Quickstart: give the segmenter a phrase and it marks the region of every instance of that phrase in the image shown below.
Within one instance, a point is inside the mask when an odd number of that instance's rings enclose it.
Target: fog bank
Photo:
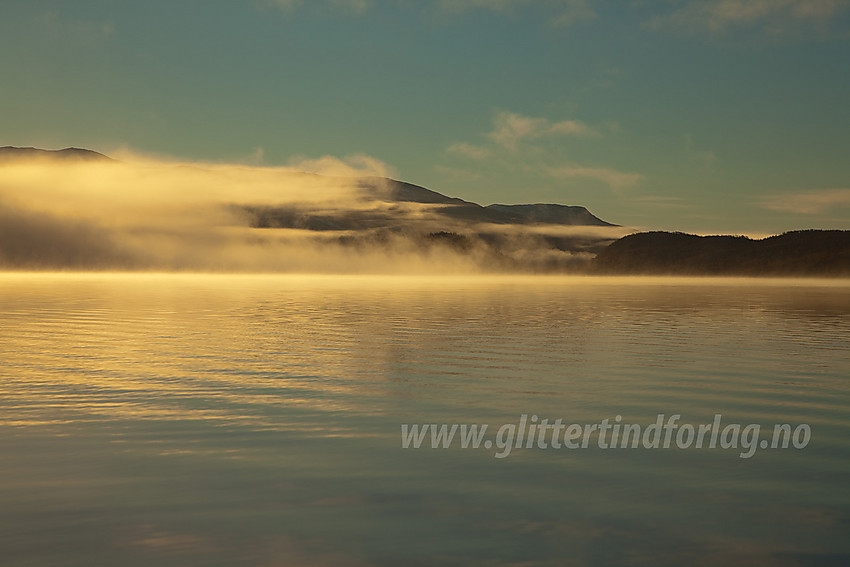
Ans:
[[[31,156],[0,161],[0,266],[4,269],[144,270],[354,273],[463,273],[565,269],[578,266],[593,256],[593,247],[629,232],[621,227],[491,224],[464,218],[471,204],[413,186],[416,198],[399,194],[400,183],[380,177],[388,173],[378,161],[363,159],[347,163],[330,157],[284,167],[252,167],[243,165],[176,163],[124,154],[119,159],[52,159]]]

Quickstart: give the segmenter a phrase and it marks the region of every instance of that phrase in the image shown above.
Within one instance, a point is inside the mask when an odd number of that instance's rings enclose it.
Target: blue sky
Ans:
[[[331,156],[356,163],[380,161],[394,177],[481,203],[552,202],[583,205],[607,221],[642,228],[759,234],[803,228],[850,228],[850,2],[843,0],[667,0],[623,2],[584,0],[219,0],[80,1],[4,0],[0,20],[0,145],[91,148],[108,153],[122,148],[182,160],[284,165]]]

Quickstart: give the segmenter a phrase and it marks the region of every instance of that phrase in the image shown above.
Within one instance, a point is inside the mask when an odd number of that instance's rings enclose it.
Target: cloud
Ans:
[[[409,4],[427,9],[432,8],[443,14],[454,15],[481,10],[486,10],[499,13],[507,13],[526,8],[544,8],[549,24],[558,27],[569,27],[578,23],[594,19],[597,15],[591,5],[591,0],[428,0],[424,1],[418,0]],[[324,12],[361,15],[372,9],[379,1],[385,4],[392,4],[391,0],[309,0],[265,0],[267,4],[287,12],[294,12],[303,8],[317,9]]]
[[[562,166],[562,167],[547,168],[547,172],[552,178],[563,180],[577,178],[583,178],[596,180],[605,184],[614,189],[624,189],[632,186],[639,182],[642,178],[641,174],[633,173],[627,173],[608,168],[573,166]]]
[[[261,146],[257,146],[250,154],[246,156],[240,161],[248,165],[255,165],[257,166],[262,165],[265,157],[265,149]]]
[[[447,153],[460,157],[476,160],[481,160],[492,156],[494,152],[500,148],[515,152],[519,150],[523,142],[546,138],[571,137],[578,137],[593,138],[602,136],[599,131],[578,120],[568,120],[554,121],[541,117],[532,117],[513,112],[499,111],[493,119],[493,129],[483,135],[490,141],[490,147],[462,142],[455,143],[446,148]]]
[[[311,0],[309,5],[312,9],[317,7],[328,12],[339,14],[361,15],[370,10],[374,4],[374,0],[324,0],[322,3],[317,0]],[[304,0],[267,0],[270,5],[278,8],[286,12],[293,12],[306,5]]]
[[[442,10],[448,12],[460,12],[477,9],[487,9],[495,11],[504,11],[526,3],[526,0],[437,0],[438,7]]]
[[[285,11],[292,11],[299,7],[303,4],[303,0],[268,0],[269,4]]]
[[[667,28],[685,32],[706,32],[712,34],[722,34],[732,29],[761,29],[773,35],[787,35],[813,26],[823,30],[850,5],[850,0],[693,0],[667,14],[658,16],[649,22],[649,27],[655,29]]]
[[[577,120],[568,120],[553,122],[545,118],[524,116],[516,113],[502,111],[498,113],[494,121],[494,130],[487,134],[488,138],[497,144],[511,150],[515,150],[521,141],[556,136],[598,136],[598,133],[587,125]]]
[[[446,149],[446,152],[457,156],[476,160],[480,160],[489,157],[491,153],[489,149],[463,142],[453,144]]]
[[[762,199],[760,203],[762,207],[773,211],[806,214],[819,214],[828,213],[838,208],[845,208],[850,207],[850,188],[836,188],[834,189],[813,190],[802,192],[768,196]]]
[[[569,27],[579,22],[592,20],[596,18],[596,14],[587,0],[565,0],[563,3],[563,11],[552,20],[552,25],[560,27]]]
[[[602,136],[601,132],[578,120],[553,121],[542,117],[532,117],[513,112],[501,111],[496,114],[492,130],[483,135],[490,143],[482,146],[462,142],[453,144],[446,149],[446,153],[471,160],[479,161],[489,158],[500,158],[496,167],[522,169],[531,175],[549,177],[560,181],[580,178],[596,180],[615,190],[626,189],[638,183],[643,178],[639,173],[623,172],[612,168],[587,166],[574,163],[564,165],[563,149],[554,144],[528,145],[527,141],[568,137],[597,138]],[[617,131],[619,127],[610,123],[604,126],[610,131]],[[449,173],[451,168],[442,168],[443,173]],[[489,163],[496,164],[496,159],[491,159]]]
[[[365,13],[373,7],[373,2],[370,0],[328,0],[328,4],[330,8],[337,12],[343,12],[358,15]]]
[[[344,177],[395,177],[395,170],[379,159],[363,154],[352,154],[341,159],[334,156],[327,155],[317,158],[306,158],[302,156],[297,156],[289,160],[288,166],[295,170],[329,176]]]
[[[541,6],[546,8],[551,12],[550,23],[555,26],[568,27],[580,22],[591,20],[597,16],[589,0],[436,0],[437,9],[445,13],[461,13],[469,11],[485,9],[497,12],[506,12],[529,6]]]

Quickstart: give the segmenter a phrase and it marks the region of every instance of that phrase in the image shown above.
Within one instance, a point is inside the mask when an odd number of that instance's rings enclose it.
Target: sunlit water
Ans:
[[[444,278],[140,275],[6,275],[0,275],[0,560],[3,566],[380,565],[849,565],[850,551],[850,282],[705,281],[538,278]],[[489,424],[492,431],[525,415],[591,424],[620,415],[625,422],[649,425],[661,414],[681,414],[681,423],[708,423],[719,413],[724,423],[761,424],[763,438],[775,423],[809,424],[812,438],[804,449],[761,449],[745,460],[733,449],[547,449],[515,449],[505,458],[495,459],[496,449],[402,449],[401,424]]]

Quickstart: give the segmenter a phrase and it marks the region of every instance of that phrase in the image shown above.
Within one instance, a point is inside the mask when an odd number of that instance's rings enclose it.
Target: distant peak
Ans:
[[[495,204],[487,206],[486,209],[506,215],[515,222],[555,224],[606,226],[618,226],[602,220],[591,213],[586,207],[555,204],[535,203],[537,204],[521,204],[513,205]]]
[[[81,148],[72,147],[56,150],[49,150],[31,147],[4,146],[0,148],[0,159],[22,159],[33,158],[95,161],[93,160],[115,161],[105,155],[95,151]]]

